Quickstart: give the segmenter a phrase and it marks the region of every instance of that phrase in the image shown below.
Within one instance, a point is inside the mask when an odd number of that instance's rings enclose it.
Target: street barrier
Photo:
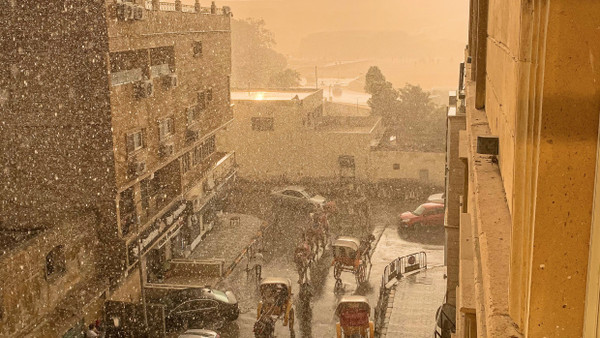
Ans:
[[[381,332],[380,331],[385,321],[391,287],[395,285],[395,282],[404,276],[415,273],[427,268],[427,255],[424,251],[419,252],[399,257],[392,261],[384,268],[384,272],[382,276],[377,304],[375,308],[375,328],[378,336]]]

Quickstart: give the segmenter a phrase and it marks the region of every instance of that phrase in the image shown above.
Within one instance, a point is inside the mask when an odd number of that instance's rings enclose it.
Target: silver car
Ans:
[[[219,334],[211,330],[199,329],[191,329],[186,331],[182,334],[177,337],[180,338],[219,338],[220,336]]]
[[[271,197],[277,205],[295,208],[313,208],[316,206],[323,206],[326,201],[325,197],[318,194],[307,188],[300,186],[288,186],[286,187],[272,190]]]

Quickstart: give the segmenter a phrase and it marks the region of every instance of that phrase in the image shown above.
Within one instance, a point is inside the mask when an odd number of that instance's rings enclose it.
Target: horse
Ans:
[[[266,315],[260,317],[255,323],[253,329],[254,334],[256,338],[270,338],[274,337],[275,325],[275,321],[270,315]]]
[[[309,265],[313,255],[312,251],[308,245],[309,244],[305,241],[299,244],[296,248],[294,254],[294,262],[299,275],[299,284],[303,284],[305,280],[308,281],[308,273]]]

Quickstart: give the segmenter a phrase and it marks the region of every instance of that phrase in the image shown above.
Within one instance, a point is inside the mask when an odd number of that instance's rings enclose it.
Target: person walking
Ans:
[[[255,275],[257,282],[261,280],[262,266],[264,263],[264,257],[261,249],[259,249],[249,258],[247,270],[250,271],[254,270]]]

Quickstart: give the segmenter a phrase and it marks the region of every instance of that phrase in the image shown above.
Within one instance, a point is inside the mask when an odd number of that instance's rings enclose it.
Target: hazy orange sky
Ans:
[[[381,31],[386,30],[401,30],[414,35],[421,34],[436,39],[447,39],[466,43],[468,16],[468,0],[462,0],[276,0],[231,0],[227,1],[217,1],[218,6],[226,5],[231,7],[235,18],[245,18],[249,17],[265,19],[267,26],[274,34],[277,44],[276,49],[286,54],[292,54],[297,51],[300,40],[310,33],[328,31],[361,30]],[[462,51],[448,51],[459,55]]]

